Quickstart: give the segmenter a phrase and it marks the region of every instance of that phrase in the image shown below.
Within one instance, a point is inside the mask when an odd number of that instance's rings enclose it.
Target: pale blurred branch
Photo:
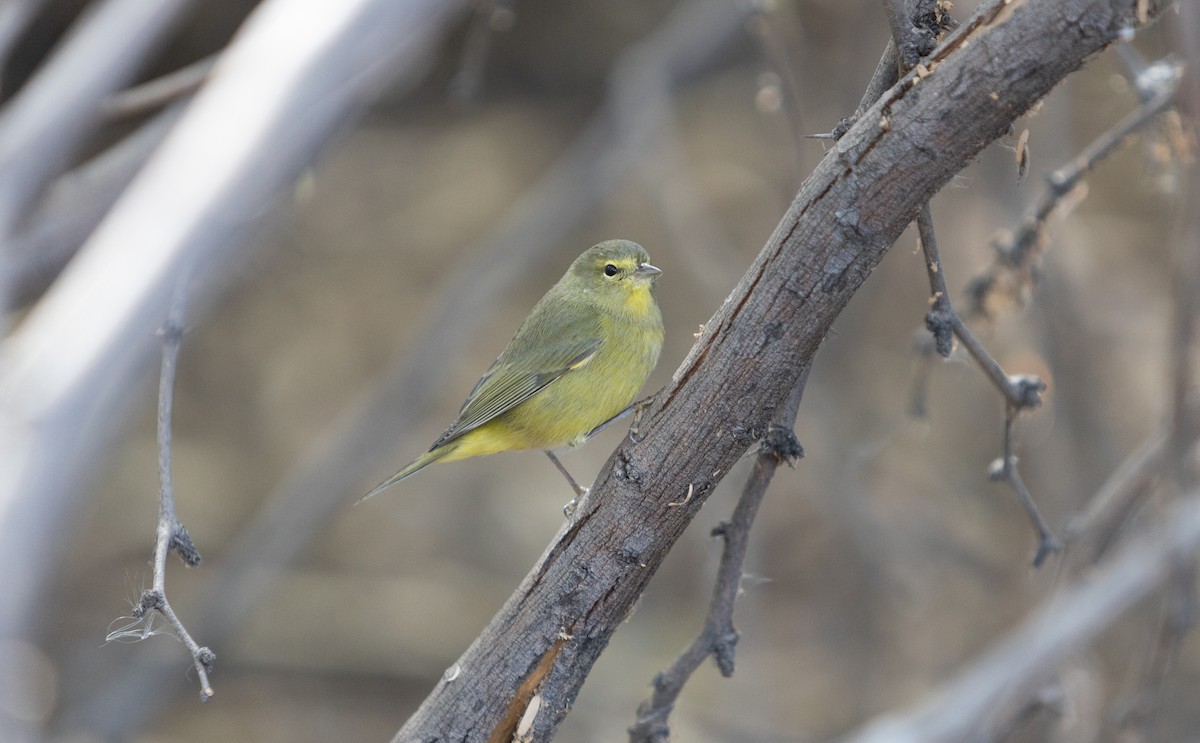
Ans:
[[[1144,499],[1153,482],[1161,473],[1165,463],[1168,434],[1160,431],[1142,443],[1119,465],[1079,513],[1069,519],[1065,529],[1065,541],[1073,572],[1079,572],[1100,560],[1116,541],[1117,534]]]
[[[22,307],[33,302],[45,291],[163,140],[183,111],[182,99],[194,93],[207,76],[216,60],[212,56],[164,76],[109,96],[100,103],[104,117],[117,118],[146,114],[166,108],[140,124],[137,129],[103,151],[55,179],[23,218],[9,239],[4,260],[0,261],[0,285],[6,290],[11,307]]]
[[[1179,563],[1194,559],[1200,546],[1200,494],[1192,493],[1169,510],[1145,535],[1125,546],[1088,577],[1057,596],[912,711],[882,715],[859,732],[845,738],[843,743],[950,743],[990,739],[984,723],[1004,706],[1037,693],[1037,682],[1071,652],[1085,645],[1168,579]]]
[[[166,108],[138,125],[137,129],[92,158],[56,178],[22,219],[7,244],[4,260],[0,260],[0,282],[12,307],[24,307],[40,297],[117,200],[182,114],[184,106],[182,100],[195,92],[206,78],[215,62],[215,57],[208,57],[169,74],[111,95],[100,103],[103,118],[119,118],[152,113],[161,108]]]
[[[180,103],[145,121],[133,132],[89,160],[58,177],[48,188],[9,243],[7,256],[0,263],[0,284],[6,288],[12,307],[23,307],[37,300],[53,282],[166,136],[184,110]]]
[[[1170,402],[1166,448],[1167,496],[1172,501],[1196,487],[1198,478],[1195,449],[1200,433],[1200,402],[1196,392],[1200,385],[1195,368],[1200,302],[1200,217],[1190,208],[1174,246],[1173,314],[1167,367],[1170,371]],[[1197,622],[1197,565],[1195,559],[1179,561],[1174,567],[1162,601],[1162,618],[1123,724],[1126,731],[1143,740],[1155,739],[1168,677],[1178,660],[1184,640]],[[1200,61],[1200,34],[1195,27],[1200,17],[1193,6],[1183,11],[1183,34],[1190,36],[1180,45],[1190,52],[1192,65]],[[1184,106],[1200,104],[1200,83],[1193,67],[1183,89]],[[1193,203],[1200,194],[1200,174],[1193,168],[1185,190],[1184,204]],[[1138,72],[1137,80],[1156,79],[1152,65]],[[1177,65],[1172,71],[1178,77]]]
[[[107,0],[82,16],[51,58],[0,112],[0,247],[0,255],[7,251],[6,245],[31,203],[67,162],[85,136],[100,123],[95,113],[102,100],[132,77],[145,57],[160,41],[190,4],[187,0],[164,0],[155,3],[142,0]]]
[[[358,0],[314,6],[285,0],[269,0],[257,8],[213,70],[212,77],[182,119],[48,293],[0,347],[0,525],[0,560],[7,566],[0,578],[0,635],[2,639],[31,637],[45,576],[59,545],[62,515],[75,505],[78,486],[106,446],[152,350],[155,327],[165,314],[172,286],[185,262],[195,267],[198,286],[208,286],[237,242],[282,189],[310,164],[321,146],[399,73],[423,70],[431,48],[462,6],[445,0]],[[99,101],[113,89],[181,3],[123,0],[106,4],[0,116],[0,228],[11,229],[3,213],[27,202],[98,111]]]

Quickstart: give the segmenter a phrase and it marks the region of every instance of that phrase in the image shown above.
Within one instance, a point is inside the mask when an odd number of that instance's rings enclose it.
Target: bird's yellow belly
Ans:
[[[630,333],[627,329],[624,342],[601,349],[589,362],[552,383],[525,402],[460,438],[456,450],[445,456],[445,462],[515,449],[549,449],[582,443],[584,436],[625,409],[632,401],[656,363],[663,333],[660,327]]]

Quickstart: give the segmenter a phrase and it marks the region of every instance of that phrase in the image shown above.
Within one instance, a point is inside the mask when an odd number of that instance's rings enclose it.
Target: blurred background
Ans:
[[[800,135],[827,132],[853,111],[890,34],[878,1],[780,0],[749,7],[678,0],[480,1],[428,53],[428,69],[385,92],[254,224],[252,241],[190,309],[176,386],[174,464],[178,512],[205,559],[195,570],[169,558],[167,595],[197,641],[216,651],[215,699],[201,706],[188,653],[166,633],[140,641],[109,641],[149,583],[157,504],[155,421],[157,364],[147,364],[133,405],[72,513],[40,612],[40,644],[17,659],[32,692],[14,705],[62,741],[317,741],[389,739],[502,604],[558,530],[571,491],[539,452],[513,453],[432,468],[355,508],[361,493],[429,446],[539,296],[585,247],[615,236],[641,242],[664,273],[658,284],[668,340],[646,393],[663,385],[770,234],[826,145]],[[831,739],[892,708],[915,703],[1024,617],[1072,575],[1063,556],[1033,570],[1034,535],[1012,490],[987,480],[987,466],[1001,454],[1004,402],[960,349],[947,363],[919,356],[929,285],[913,233],[905,234],[840,319],[818,354],[796,427],[807,457],[777,475],[756,525],[737,614],[737,675],[727,681],[708,663],[690,681],[671,719],[677,741],[815,741]],[[1059,535],[1121,462],[1170,417],[1171,327],[1187,154],[1168,149],[1179,119],[1161,118],[1088,178],[1087,198],[1051,220],[1036,289],[973,326],[1007,372],[1038,374],[1050,384],[1044,407],[1021,418],[1017,438],[1022,475]],[[1044,189],[1043,178],[1139,104],[1127,63],[1111,50],[1074,75],[932,201],[947,278],[963,308],[962,288],[994,261],[993,237],[1016,226]],[[651,681],[687,645],[703,623],[721,544],[708,533],[729,515],[749,466],[733,470],[677,545],[589,678],[558,740],[621,741]],[[1150,656],[1163,602],[1150,599],[1069,663],[1057,681],[1068,703],[1024,717],[1010,740],[1114,740]],[[256,4],[247,0],[198,2],[141,78],[149,80],[221,50]],[[1200,638],[1185,637],[1152,726],[1159,740],[1194,740],[1200,725]],[[4,91],[18,90],[88,3],[45,1],[4,68]],[[579,480],[590,481],[625,431],[617,426],[562,459]],[[1151,61],[1170,51],[1172,15],[1131,44]],[[101,152],[140,122],[132,118],[101,130],[84,155]],[[1030,177],[1020,183],[1014,149],[1027,128]],[[950,12],[962,22],[976,6],[964,1]],[[1152,497],[1126,527],[1157,508]]]

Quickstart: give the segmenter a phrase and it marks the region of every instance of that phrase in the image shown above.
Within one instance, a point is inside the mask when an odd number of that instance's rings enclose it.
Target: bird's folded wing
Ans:
[[[598,338],[569,340],[544,346],[534,355],[512,362],[503,355],[497,359],[479,381],[468,397],[457,418],[445,433],[431,446],[431,450],[447,443],[513,409],[568,372],[587,364],[604,343]]]

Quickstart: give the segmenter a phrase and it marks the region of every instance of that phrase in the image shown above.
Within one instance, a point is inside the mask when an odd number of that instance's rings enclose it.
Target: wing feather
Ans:
[[[550,345],[542,344],[535,356],[512,352],[522,338],[520,333],[501,356],[492,365],[476,385],[464,403],[458,416],[445,433],[432,445],[431,450],[454,440],[520,405],[568,372],[587,363],[604,344],[598,337],[566,339]]]

